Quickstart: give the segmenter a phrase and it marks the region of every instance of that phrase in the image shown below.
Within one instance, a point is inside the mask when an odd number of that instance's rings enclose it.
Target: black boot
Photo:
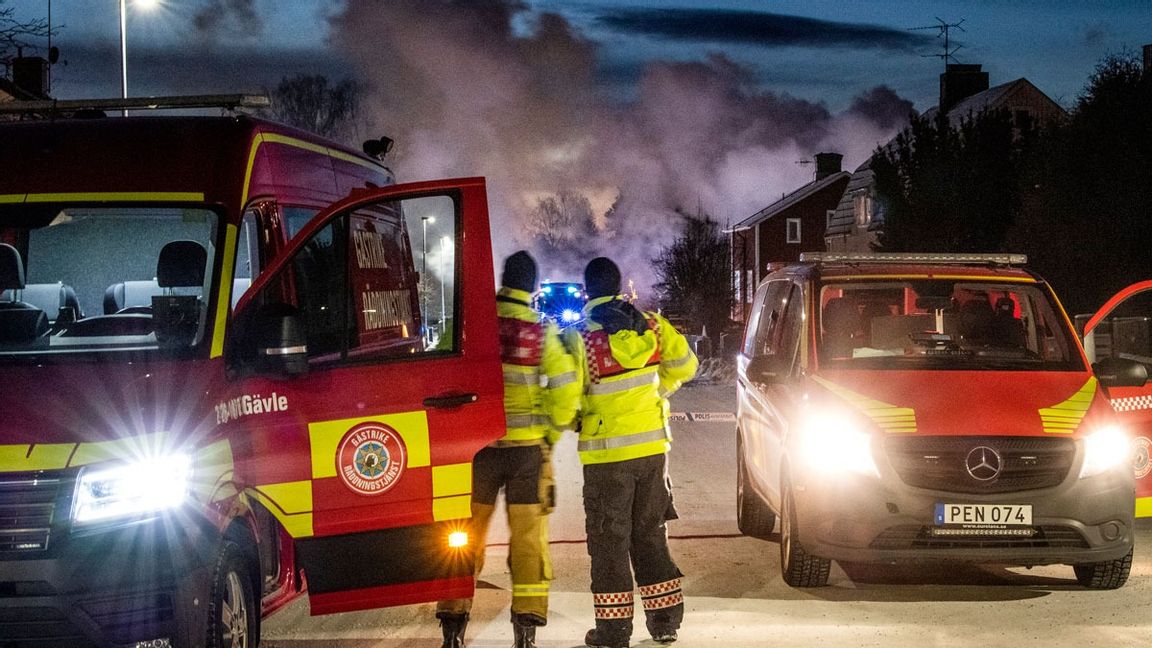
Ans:
[[[437,613],[442,630],[443,638],[442,648],[464,648],[464,636],[468,621],[468,614]]]
[[[513,648],[536,648],[535,637],[536,625],[524,625],[513,623],[514,635],[514,641]]]
[[[587,648],[628,648],[633,625],[630,620],[597,620],[596,627],[587,632],[584,640]]]

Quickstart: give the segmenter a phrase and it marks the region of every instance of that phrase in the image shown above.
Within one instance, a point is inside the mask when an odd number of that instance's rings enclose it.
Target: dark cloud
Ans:
[[[194,16],[193,21],[194,26],[200,34],[210,37],[215,37],[226,31],[251,37],[261,35],[263,28],[263,23],[255,6],[255,0],[210,0],[207,5]]]
[[[775,13],[717,9],[692,9],[674,8],[666,9],[626,8],[600,13],[595,20],[597,24],[617,31],[677,40],[736,43],[770,46],[795,46],[873,48],[907,51],[932,43],[932,36],[876,25],[829,21]]]
[[[901,98],[889,87],[882,85],[868,90],[854,98],[847,113],[859,115],[886,129],[891,128],[903,128],[908,122],[909,118],[913,111],[913,105],[911,101]]]

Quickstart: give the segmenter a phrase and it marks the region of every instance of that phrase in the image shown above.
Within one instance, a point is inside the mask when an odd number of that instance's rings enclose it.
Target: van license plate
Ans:
[[[961,525],[968,527],[1032,526],[1032,505],[991,504],[965,504],[937,503],[935,507],[935,525]]]

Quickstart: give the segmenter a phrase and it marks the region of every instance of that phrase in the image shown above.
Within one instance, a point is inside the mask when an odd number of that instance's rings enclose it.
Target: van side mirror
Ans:
[[[1142,387],[1148,382],[1147,368],[1142,364],[1133,360],[1113,357],[1107,357],[1093,364],[1092,368],[1101,385],[1108,387]]]
[[[779,382],[784,378],[787,368],[782,366],[781,359],[776,356],[761,355],[751,358],[748,363],[745,373],[749,380],[766,384]]]
[[[259,371],[263,373],[273,373],[291,376],[302,375],[308,372],[308,359],[307,338],[305,328],[297,309],[285,304],[268,304],[260,307],[255,314],[252,329],[253,335],[249,338],[255,345],[256,363]]]

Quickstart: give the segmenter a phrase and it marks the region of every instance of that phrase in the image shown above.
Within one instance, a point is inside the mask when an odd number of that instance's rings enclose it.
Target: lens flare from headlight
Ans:
[[[1131,441],[1123,429],[1115,425],[1102,428],[1084,438],[1084,462],[1080,474],[1081,478],[1093,476],[1129,462],[1133,457]]]
[[[578,321],[580,318],[580,313],[574,310],[569,309],[565,309],[562,313],[561,317],[564,322],[569,323]]]
[[[188,494],[191,475],[191,458],[186,455],[168,455],[123,465],[87,470],[82,473],[77,490],[74,519],[78,523],[89,523],[105,521],[117,518],[149,515],[180,506],[185,500]]]
[[[452,548],[460,548],[465,547],[468,543],[468,536],[467,532],[461,531],[456,531],[449,534],[448,539],[448,546]]]
[[[802,431],[802,451],[805,462],[810,468],[823,473],[842,473],[846,472],[871,476],[879,475],[872,453],[870,435],[847,417],[828,414],[812,414],[808,419]]]

